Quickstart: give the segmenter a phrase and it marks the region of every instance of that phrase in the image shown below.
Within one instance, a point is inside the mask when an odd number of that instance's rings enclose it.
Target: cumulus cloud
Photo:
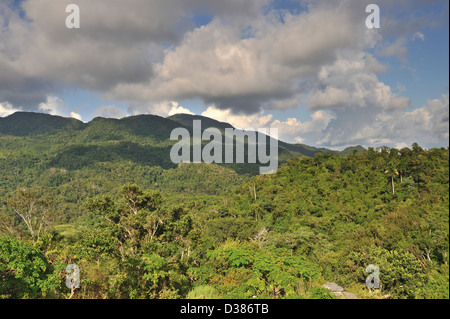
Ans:
[[[379,56],[387,57],[391,57],[393,56],[406,63],[408,50],[407,46],[407,42],[406,38],[403,37],[399,38],[394,42],[387,46],[381,49],[378,53]]]
[[[193,115],[195,114],[188,109],[178,105],[174,105],[170,111],[169,111],[168,115],[171,116],[177,114],[188,114]]]
[[[402,114],[390,114],[382,120],[387,124],[385,126],[389,128],[388,133],[390,131],[394,137],[399,137],[407,140],[410,142],[418,141],[424,144],[438,145],[440,141],[447,140],[449,139],[449,94],[444,94],[441,98],[429,100],[426,105],[409,112],[405,112]]]
[[[82,119],[81,115],[73,111],[69,111],[63,100],[55,96],[48,96],[46,102],[44,103],[40,103],[39,106],[39,111],[53,115],[58,116],[67,117],[71,117],[79,120],[82,121]]]
[[[372,113],[363,112],[359,109],[341,114],[332,120],[324,132],[324,137],[317,143],[321,145],[341,146],[355,144],[378,146],[402,144],[411,145],[416,142],[422,145],[439,146],[444,146],[440,143],[448,141],[449,135],[449,98],[448,94],[438,99],[429,100],[426,105],[419,108],[405,111],[400,109],[392,110],[384,110],[380,112]]]
[[[96,117],[111,118],[120,119],[125,117],[129,114],[126,111],[114,105],[109,105],[111,106],[103,106],[99,108],[94,111],[92,117]]]
[[[285,14],[284,23],[269,17],[264,17],[262,22],[258,20],[255,24],[254,36],[248,38],[242,37],[242,30],[239,26],[224,24],[218,18],[207,25],[187,33],[181,43],[176,48],[167,51],[162,62],[154,66],[155,77],[148,83],[126,83],[118,85],[111,93],[111,97],[121,99],[130,96],[144,100],[155,100],[169,96],[175,99],[200,98],[208,105],[212,104],[221,109],[231,109],[237,113],[258,113],[263,106],[288,107],[299,106],[291,103],[279,103],[291,100],[308,87],[307,82],[313,79],[321,65],[331,62],[335,59],[337,50],[351,44],[357,45],[358,38],[354,34],[351,21],[345,12],[332,12],[319,10],[298,15]]]
[[[231,110],[222,110],[214,106],[211,106],[200,115],[207,117],[223,122],[226,122],[232,125],[236,128],[246,130],[254,130],[274,128],[278,129],[278,136],[280,140],[292,143],[302,143],[306,140],[318,140],[321,135],[328,125],[334,118],[334,115],[321,110],[313,113],[310,121],[301,122],[296,118],[289,118],[284,121],[276,120],[273,114],[267,113],[264,110],[257,114],[247,115],[243,114],[237,115],[233,114]]]
[[[214,106],[210,106],[210,107],[200,115],[207,117],[223,122],[226,122],[238,129],[244,129],[242,130],[252,129],[267,128],[269,122],[273,119],[273,115],[269,114],[265,115],[263,111],[257,114],[248,115],[242,114],[234,114],[231,109],[223,110],[218,108]]]
[[[129,109],[129,113],[134,115],[145,114],[151,114],[160,116],[165,117],[181,113],[190,114],[194,114],[190,110],[184,107],[175,101],[169,100],[162,100],[164,101],[146,102],[135,102],[130,105]]]
[[[62,115],[64,106],[65,106],[63,101],[57,97],[53,96],[49,96],[48,98],[47,96],[47,101],[44,103],[39,104],[39,110],[52,115]]]
[[[74,112],[70,112],[70,117],[74,118],[80,121],[82,121],[82,116],[78,113]]]
[[[400,109],[409,107],[410,103],[409,99],[392,92],[391,87],[379,81],[376,73],[371,71],[367,66],[366,57],[364,53],[352,54],[343,57],[339,57],[333,64],[324,66],[319,73],[319,82],[324,89],[317,89],[312,91],[309,98],[309,107],[312,109],[332,109],[334,110],[352,108],[371,108],[372,113],[380,109]]]
[[[193,113],[179,104],[186,99],[199,99],[205,107],[204,115],[228,122],[237,127],[279,127],[280,137],[293,141],[305,141],[326,146],[335,146],[357,143],[401,143],[420,133],[424,140],[432,142],[431,131],[438,139],[446,136],[440,129],[445,126],[436,115],[448,99],[444,97],[411,111],[411,101],[402,95],[405,91],[394,92],[389,84],[379,80],[380,74],[390,69],[379,59],[395,57],[407,65],[410,43],[416,40],[425,41],[426,26],[438,24],[446,19],[424,9],[440,1],[404,0],[380,0],[376,3],[383,9],[382,28],[376,31],[365,28],[365,8],[372,0],[343,0],[339,1],[311,0],[298,1],[301,5],[296,13],[275,9],[277,1],[265,0],[236,0],[222,1],[200,0],[134,0],[125,2],[120,0],[77,0],[81,13],[81,29],[71,30],[65,28],[65,6],[74,1],[34,0],[22,1],[22,14],[13,6],[14,0],[0,2],[0,102],[0,116],[18,110],[38,110],[52,114],[81,118],[80,114],[70,109],[56,96],[67,87],[92,90],[105,98],[128,106],[127,112],[113,105],[100,107],[94,111],[95,116],[120,118],[128,115],[151,114],[166,116],[178,113]],[[276,120],[276,110],[294,110],[305,105],[310,109],[311,119],[290,118],[284,121]],[[196,13],[211,16],[211,22],[197,28],[194,20]],[[416,131],[397,118],[417,121]],[[402,134],[393,128],[403,127]]]
[[[419,39],[423,41],[425,41],[425,36],[422,32],[418,31],[415,34],[414,32],[413,39],[414,40]]]
[[[295,118],[290,118],[285,121],[276,120],[271,123],[271,127],[278,129],[279,135],[284,141],[291,142],[297,142],[302,143],[306,140],[317,140],[321,136],[323,132],[328,126],[331,121],[335,118],[333,114],[328,113],[324,111],[315,111],[311,116],[311,121],[302,122]]]
[[[15,109],[14,109],[12,105],[6,102],[2,103],[0,103],[0,117],[5,117],[10,115],[21,110]]]
[[[40,103],[45,103],[48,95],[57,94],[60,89],[65,86],[99,91],[104,94],[121,83],[148,83],[153,75],[152,61],[164,56],[164,50],[167,45],[176,45],[184,36],[185,32],[196,28],[193,19],[196,10],[225,19],[237,15],[243,19],[257,15],[262,6],[269,1],[263,0],[233,0],[226,4],[221,1],[193,0],[139,0],[125,1],[116,0],[100,1],[81,0],[75,1],[81,12],[81,29],[69,29],[65,28],[65,7],[74,1],[33,0],[20,2],[23,15],[13,6],[13,1],[8,0],[0,4],[0,99],[28,110],[37,110]]]

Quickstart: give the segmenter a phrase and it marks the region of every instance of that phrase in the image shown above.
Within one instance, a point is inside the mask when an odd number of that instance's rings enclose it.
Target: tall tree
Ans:
[[[390,162],[389,168],[385,171],[385,174],[390,178],[392,190],[392,193],[394,196],[395,192],[394,177],[399,174],[398,170],[394,167],[392,163]]]
[[[37,241],[45,231],[49,230],[52,225],[54,214],[50,200],[47,198],[41,198],[38,189],[18,189],[14,197],[7,200],[7,203],[11,208],[20,218],[24,223],[31,236],[33,241]]]

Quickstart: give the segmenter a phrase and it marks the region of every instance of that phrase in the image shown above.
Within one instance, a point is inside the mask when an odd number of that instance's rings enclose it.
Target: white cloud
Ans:
[[[53,115],[62,116],[64,115],[64,103],[60,98],[53,96],[48,96],[46,102],[44,103],[39,104],[39,110],[46,113]]]
[[[420,31],[416,32],[413,36],[413,40],[419,39],[423,41],[425,41],[425,35],[421,32]]]
[[[6,102],[2,102],[4,103],[0,103],[0,117],[5,117],[10,115],[21,110],[15,109],[14,109],[12,105]]]
[[[81,115],[73,111],[69,111],[63,100],[55,96],[48,96],[46,102],[44,103],[40,103],[39,106],[39,110],[45,113],[46,113],[57,116],[67,117],[71,117],[79,120],[82,121],[82,119]]]
[[[284,141],[289,142],[297,142],[302,143],[307,140],[310,142],[314,140],[314,145],[315,144],[329,124],[335,117],[331,114],[321,110],[314,112],[311,116],[311,121],[306,122],[302,122],[295,118],[290,118],[283,122],[276,120],[271,124],[271,127],[278,128],[279,135]]]
[[[65,8],[73,0],[34,0],[19,2],[27,19],[21,17],[18,10],[13,10],[11,1],[0,1],[0,66],[0,100],[5,100],[16,106],[23,106],[27,109],[36,111],[38,103],[45,103],[47,95],[55,95],[59,85],[99,91],[104,94],[120,84],[148,84],[153,75],[152,62],[158,61],[164,57],[164,49],[169,45],[177,45],[184,37],[186,31],[195,29],[194,13],[211,14],[219,19],[237,22],[256,17],[261,13],[261,8],[270,0],[233,0],[229,1],[191,0],[132,0],[128,1],[116,0],[77,0],[76,4],[80,7],[81,17],[81,28],[76,30],[66,29],[64,22],[67,15]],[[174,98],[165,95],[161,100]]]
[[[126,2],[119,0],[77,0],[82,15],[81,30],[69,30],[64,27],[65,7],[71,0],[35,0],[21,2],[28,20],[22,18],[4,2],[0,2],[0,20],[5,22],[0,29],[0,102],[0,116],[18,110],[38,110],[52,114],[81,118],[80,114],[66,106],[59,96],[58,89],[67,87],[93,90],[106,98],[129,105],[128,112],[114,106],[103,106],[93,112],[100,116],[120,118],[129,114],[153,114],[164,116],[179,113],[193,113],[175,101],[194,99],[202,100],[206,109],[203,114],[230,123],[239,128],[279,126],[281,138],[315,144],[318,140],[325,146],[386,142],[399,143],[413,139],[431,141],[444,138],[445,122],[439,122],[437,108],[444,115],[445,96],[416,110],[409,109],[411,101],[402,95],[405,91],[398,85],[395,94],[390,85],[379,80],[379,75],[390,68],[381,63],[379,57],[396,57],[405,63],[405,69],[413,70],[407,62],[409,46],[413,40],[425,40],[426,25],[436,19],[436,14],[425,9],[428,1],[416,0],[378,0],[385,16],[380,30],[369,30],[364,27],[366,1],[342,0],[338,3],[322,0],[302,0],[303,8],[296,14],[270,9],[275,2],[267,0],[238,0],[222,1],[200,0],[135,0]],[[307,104],[311,112],[311,119],[289,119],[277,122],[273,110],[294,110]],[[196,29],[193,18],[196,13],[211,15],[212,22]]]
[[[407,112],[397,112],[385,114],[381,120],[383,124],[382,126],[384,136],[390,135],[397,140],[403,140],[407,139],[409,145],[414,142],[420,142],[424,144],[437,144],[443,140],[448,140],[449,136],[449,95],[445,94],[439,99],[429,100],[424,106]]]
[[[358,144],[370,146],[382,146],[411,145],[416,142],[421,145],[438,146],[444,146],[441,144],[449,139],[449,97],[447,93],[439,99],[429,100],[427,104],[419,108],[406,110],[402,109],[384,110],[371,113],[363,112],[359,109],[340,113],[336,119],[330,123],[325,131],[323,137],[318,143],[319,145],[330,146],[336,146],[354,144]]]
[[[99,108],[94,111],[92,116],[95,117],[111,118],[120,119],[125,117],[128,115],[126,111],[114,105],[109,105],[111,106],[103,106]]]
[[[411,100],[392,92],[391,87],[379,81],[375,72],[371,72],[367,67],[367,57],[365,53],[351,52],[341,56],[332,64],[323,66],[319,74],[319,82],[323,89],[317,89],[312,91],[309,97],[309,107],[312,109],[329,109],[335,111],[340,109],[371,108],[371,112],[378,112],[381,108],[382,110],[408,108]]]
[[[306,141],[310,142],[315,139],[318,139],[322,132],[334,118],[335,116],[324,111],[320,110],[313,113],[310,121],[302,122],[295,118],[288,118],[286,121],[274,120],[274,114],[266,114],[263,110],[259,114],[247,115],[237,115],[232,113],[232,110],[222,110],[212,106],[205,111],[200,115],[220,121],[228,123],[239,129],[250,129],[254,130],[263,129],[274,128],[278,129],[278,135],[279,139],[286,142],[299,143]]]
[[[350,100],[350,96],[349,92],[343,89],[328,86],[322,91],[316,91],[311,94],[309,101],[310,108],[312,109],[340,107],[345,107]]]
[[[304,144],[305,140],[304,138],[300,137],[296,137],[294,140],[295,142],[300,144]]]
[[[221,109],[231,109],[236,113],[257,113],[265,106],[275,108],[290,108],[300,106],[296,101],[303,91],[307,90],[306,83],[313,83],[321,66],[334,61],[338,50],[348,46],[360,47],[358,34],[353,27],[351,19],[345,11],[338,12],[319,10],[313,10],[297,15],[285,14],[283,23],[271,16],[263,17],[247,23],[253,30],[253,36],[242,38],[242,29],[240,25],[225,24],[219,19],[213,20],[210,24],[186,33],[182,42],[177,46],[166,51],[163,61],[154,66],[154,76],[149,83],[121,83],[110,92],[110,98],[126,99],[131,96],[136,100],[146,101],[170,98],[179,100],[189,98],[199,98],[208,105],[212,104]]]
[[[210,107],[200,115],[207,117],[223,122],[226,122],[238,129],[244,129],[242,130],[250,129],[269,128],[268,124],[272,121],[273,117],[271,114],[265,115],[263,111],[258,114],[248,115],[240,114],[242,115],[237,115],[233,114],[231,109],[223,110],[218,108],[214,106],[210,106]]]
[[[179,104],[178,102],[169,100],[152,102],[142,103],[133,103],[129,108],[129,112],[134,115],[145,114],[150,114],[165,117],[173,115],[182,113],[187,114],[194,114],[188,109]]]
[[[284,121],[276,120],[273,114],[268,114],[263,111],[257,114],[249,115],[235,115],[231,109],[224,110],[211,106],[200,115],[215,119],[223,122],[227,122],[240,129],[277,128],[280,140],[293,143],[303,143],[340,149],[352,145],[377,146],[387,145],[399,148],[418,142],[422,145],[438,145],[449,138],[449,99],[448,94],[438,99],[430,100],[426,105],[416,109],[405,109],[405,104],[400,107],[386,107],[383,103],[377,106],[376,102],[365,107],[344,107],[335,109],[331,112],[325,109],[313,111],[310,121],[302,121],[293,117]],[[367,112],[368,107],[374,111]]]
[[[188,109],[178,105],[174,105],[171,110],[170,110],[168,115],[171,116],[177,114],[188,114],[193,115],[195,114]]]
[[[82,121],[82,116],[79,114],[75,112],[71,112],[70,115],[70,117],[74,118],[80,121]]]
[[[396,57],[400,60],[406,63],[407,59],[408,50],[407,45],[407,39],[404,37],[400,37],[402,38],[399,38],[394,42],[387,46],[381,49],[378,53],[379,56],[388,57]]]
[[[178,107],[178,103],[174,101],[161,101],[159,102],[151,102],[133,103],[129,108],[129,113],[134,115],[145,114],[151,114],[166,117],[174,107]]]
[[[409,145],[404,142],[400,142],[396,144],[395,143],[395,148],[399,150],[401,150],[401,149],[410,147],[410,145]]]

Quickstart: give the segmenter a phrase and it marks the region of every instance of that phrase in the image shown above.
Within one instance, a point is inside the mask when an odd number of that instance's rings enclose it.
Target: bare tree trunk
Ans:
[[[69,295],[69,299],[71,299],[73,297],[75,288],[73,287],[76,285],[72,285],[70,297]]]
[[[391,178],[392,186],[392,190],[393,194],[395,194],[394,179],[393,175]]]
[[[430,258],[431,252],[433,250],[429,249],[426,249],[426,256],[429,262],[432,263],[432,261],[431,256]]]
[[[21,217],[21,218],[25,223],[28,229],[29,230],[33,240],[34,242],[35,236],[34,230],[33,228],[32,221],[28,214],[27,213],[23,214],[17,209],[14,206],[13,209],[16,213],[17,215]]]
[[[252,197],[255,202],[257,198],[256,188],[256,184],[253,184],[253,189],[250,185],[249,190],[250,196]]]

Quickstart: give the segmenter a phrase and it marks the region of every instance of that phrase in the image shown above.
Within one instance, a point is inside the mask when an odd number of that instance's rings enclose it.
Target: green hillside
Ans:
[[[39,113],[17,112],[5,118],[0,118],[0,134],[6,135],[19,136],[45,135],[52,134],[62,130],[76,131],[81,129],[85,126],[82,122],[72,118],[66,118]]]
[[[41,114],[17,113],[0,120],[0,298],[68,298],[71,292],[64,284],[67,264],[77,264],[82,271],[81,288],[74,291],[73,298],[144,298],[148,299],[217,298],[331,299],[335,297],[322,284],[333,281],[360,298],[393,299],[416,298],[449,298],[448,250],[449,218],[449,149],[424,150],[417,144],[401,150],[384,148],[379,152],[372,148],[352,147],[341,152],[279,142],[280,166],[275,175],[257,175],[259,164],[173,164],[168,156],[174,141],[169,140],[170,132],[179,126],[191,130],[192,119],[202,119],[203,129],[215,125],[222,129],[232,126],[209,119],[182,115],[165,118],[149,115],[115,119],[96,118],[89,123]],[[366,267],[371,264],[379,265],[381,288],[370,291],[365,287]]]
[[[2,171],[2,178],[0,182],[0,194],[14,191],[17,187],[38,185],[56,185],[60,187],[75,181],[83,185],[87,185],[96,178],[93,174],[101,173],[106,180],[112,180],[118,176],[109,176],[113,170],[104,171],[104,166],[127,167],[128,179],[138,182],[146,188],[154,187],[154,184],[165,185],[167,192],[178,187],[161,180],[165,174],[159,174],[160,171],[177,169],[177,165],[170,161],[170,149],[176,142],[168,140],[172,130],[180,127],[188,129],[192,133],[192,120],[201,118],[203,128],[216,127],[221,129],[233,127],[231,125],[203,117],[186,115],[177,115],[167,118],[150,115],[143,115],[117,119],[96,118],[88,123],[61,117],[35,113],[16,113],[5,118],[0,118],[0,163]],[[279,142],[279,158],[280,164],[293,157],[312,156],[321,150],[313,148],[309,149],[281,142]],[[237,172],[242,180],[258,174],[261,163],[251,164],[219,164],[233,177]],[[230,188],[238,184],[227,179],[218,178]],[[48,174],[55,171],[66,172],[62,175]],[[209,174],[200,174],[199,176],[211,178]],[[207,187],[206,192],[211,194],[211,189]],[[204,165],[199,170],[208,170]],[[55,184],[55,178],[59,181]]]

